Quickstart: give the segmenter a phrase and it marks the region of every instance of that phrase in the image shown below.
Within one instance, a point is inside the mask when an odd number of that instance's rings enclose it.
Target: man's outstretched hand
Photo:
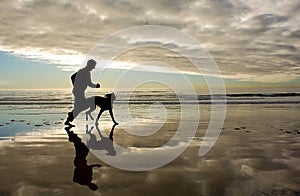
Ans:
[[[96,88],[100,88],[100,84],[98,82],[96,85]]]
[[[90,165],[90,167],[101,167],[103,165],[97,164],[94,164]]]

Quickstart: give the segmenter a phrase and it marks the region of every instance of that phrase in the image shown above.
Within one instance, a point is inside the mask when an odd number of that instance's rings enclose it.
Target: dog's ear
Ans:
[[[112,99],[115,100],[116,98],[115,94],[114,93],[113,91],[111,94]]]

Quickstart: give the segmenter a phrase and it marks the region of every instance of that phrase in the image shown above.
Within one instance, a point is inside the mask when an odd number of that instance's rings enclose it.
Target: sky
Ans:
[[[127,45],[133,48],[118,56],[101,78],[101,62],[95,74],[94,80],[100,80],[103,87],[109,88],[113,86],[112,80],[116,80],[125,72],[130,72],[130,82],[135,82],[135,78],[160,76],[173,81],[174,85],[180,86],[180,80],[175,79],[180,75],[184,74],[196,86],[203,86],[203,77],[222,77],[228,86],[253,87],[261,86],[300,87],[300,0],[192,0],[159,0],[155,1],[143,0],[90,0],[86,1],[74,0],[1,0],[0,9],[0,89],[53,88],[70,88],[70,75],[82,66],[86,57],[94,55],[96,50],[112,53],[120,47]],[[129,34],[119,36],[116,42],[103,46],[99,49],[99,42],[127,29],[145,24],[151,28],[157,25],[173,28],[185,35],[189,36],[198,41],[201,47],[201,54],[195,52],[189,43],[181,40],[174,40],[172,36],[168,37],[162,29],[148,34],[140,31]],[[220,76],[198,71],[188,58],[198,59],[202,65],[208,66],[207,62],[215,64],[220,72]],[[181,50],[191,53],[186,59],[177,52]],[[100,61],[105,61],[107,56],[101,53],[100,57],[94,57]]]

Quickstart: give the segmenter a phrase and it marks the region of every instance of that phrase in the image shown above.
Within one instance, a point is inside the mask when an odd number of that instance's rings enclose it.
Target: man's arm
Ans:
[[[103,165],[97,164],[93,164],[91,165],[88,166],[92,168],[95,167],[101,167]]]
[[[87,85],[92,88],[100,88],[100,84],[98,83],[96,84],[92,83],[91,79],[91,75],[89,72],[89,75]]]

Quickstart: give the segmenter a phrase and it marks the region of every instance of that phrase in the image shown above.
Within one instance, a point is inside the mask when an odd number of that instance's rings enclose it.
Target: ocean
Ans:
[[[121,91],[115,92],[117,98],[114,104],[115,117],[125,125],[128,118],[123,116],[123,106],[128,104],[130,116],[136,119],[136,122],[145,123],[152,119],[156,118],[157,122],[163,123],[163,121],[174,122],[181,118],[182,107],[188,108],[190,116],[193,116],[195,106],[199,107],[201,114],[200,120],[209,118],[211,106],[221,104],[229,107],[238,106],[251,107],[254,105],[260,105],[264,107],[291,107],[300,103],[300,88],[283,89],[262,88],[258,89],[234,89],[228,90],[226,95],[216,94],[212,96],[207,91],[199,90],[196,92],[197,96],[187,94],[185,91],[181,91],[161,90],[149,90]],[[72,110],[73,99],[71,90],[0,90],[0,138],[4,138],[18,134],[48,125],[60,125],[66,117],[67,112]],[[87,97],[98,95],[103,96],[111,91],[99,89],[101,90],[87,92]],[[106,113],[103,117],[104,121],[109,122],[110,118]],[[21,121],[26,126],[14,127]],[[161,113],[167,117],[160,117]],[[84,119],[84,115],[81,115],[80,119]],[[15,126],[6,126],[14,123]],[[94,111],[94,116],[98,113]]]

